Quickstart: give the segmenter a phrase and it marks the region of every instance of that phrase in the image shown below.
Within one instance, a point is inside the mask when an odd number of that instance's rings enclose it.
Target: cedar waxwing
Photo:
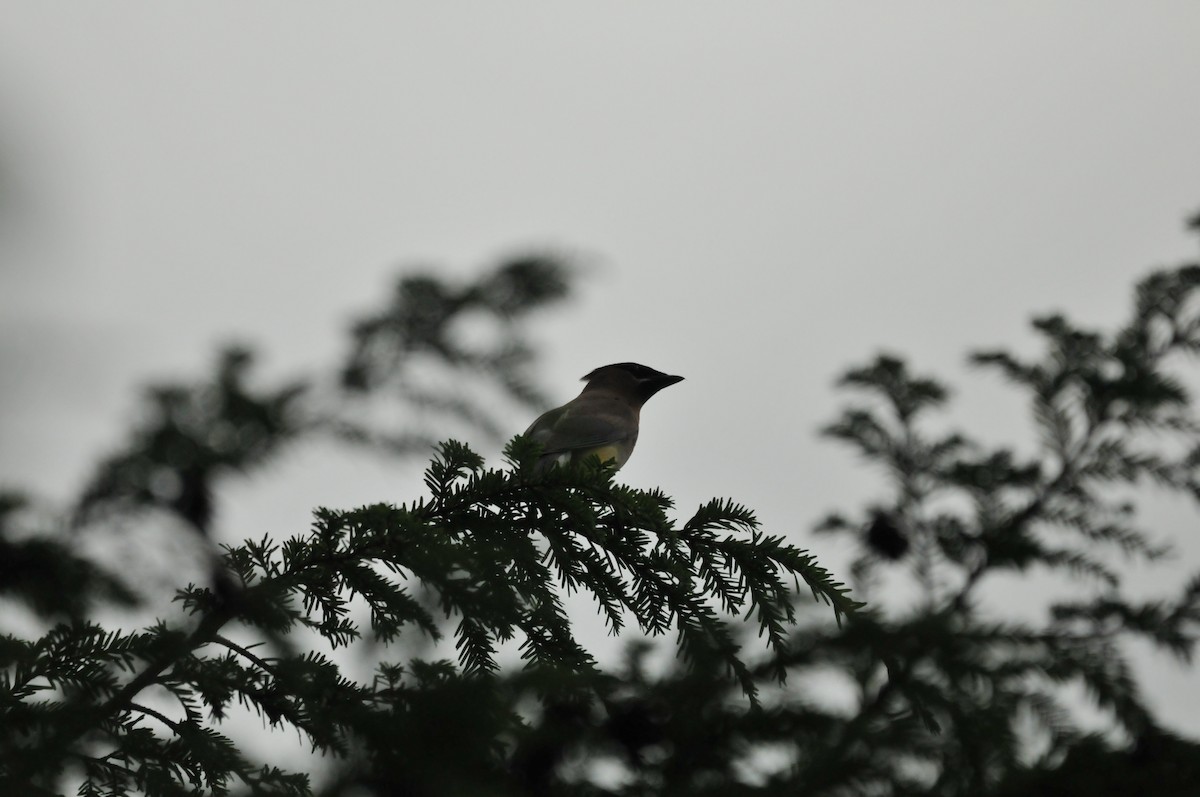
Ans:
[[[581,462],[591,455],[596,454],[602,462],[613,461],[618,469],[629,459],[638,437],[640,409],[649,398],[664,388],[682,381],[684,377],[669,375],[636,363],[618,363],[597,368],[583,378],[588,383],[579,396],[562,406],[547,412],[534,421],[524,434],[543,446],[543,454],[536,465],[536,472],[541,472],[555,464],[562,465],[572,462]]]

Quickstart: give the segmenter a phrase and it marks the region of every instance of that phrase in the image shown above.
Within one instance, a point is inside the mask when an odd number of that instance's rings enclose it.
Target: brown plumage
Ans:
[[[664,388],[682,381],[684,377],[669,375],[637,363],[618,363],[597,368],[583,378],[587,383],[580,395],[566,404],[543,414],[526,430],[525,435],[542,444],[544,452],[537,465],[539,473],[555,464],[561,465],[582,461],[594,454],[602,461],[615,461],[617,469],[623,466],[632,453],[638,437],[641,406],[651,397]]]

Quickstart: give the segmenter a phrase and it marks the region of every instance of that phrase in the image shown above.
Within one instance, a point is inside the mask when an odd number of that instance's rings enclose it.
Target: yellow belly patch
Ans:
[[[620,465],[620,449],[615,445],[606,445],[581,452],[580,461],[592,455],[598,456],[602,464],[611,460],[616,460]]]

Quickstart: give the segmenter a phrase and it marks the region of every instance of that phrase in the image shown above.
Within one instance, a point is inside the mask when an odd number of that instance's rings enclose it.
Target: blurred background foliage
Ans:
[[[1200,263],[1152,272],[1136,286],[1128,322],[1110,331],[1081,328],[1062,315],[1038,317],[1041,353],[1024,359],[1002,348],[971,354],[971,363],[1024,396],[1041,443],[1033,455],[981,443],[967,431],[938,431],[952,392],[940,379],[914,372],[900,356],[883,355],[845,372],[838,386],[853,396],[823,434],[856,452],[881,480],[881,498],[867,506],[829,513],[815,530],[852,539],[858,552],[850,571],[855,596],[869,605],[841,624],[798,603],[784,652],[754,653],[751,624],[729,628],[743,642],[759,692],[753,703],[716,654],[655,667],[645,642],[630,642],[624,664],[613,672],[513,670],[482,678],[449,664],[413,661],[395,712],[386,723],[354,727],[356,743],[337,761],[314,761],[312,791],[323,795],[595,794],[995,795],[1194,795],[1200,782],[1200,746],[1158,723],[1130,666],[1129,639],[1190,664],[1200,626],[1200,576],[1177,594],[1137,601],[1122,590],[1123,573],[1134,562],[1160,567],[1171,560],[1170,534],[1140,529],[1132,491],[1150,485],[1200,499],[1200,425],[1182,366],[1200,350]],[[559,258],[512,259],[459,284],[428,273],[403,276],[383,305],[353,323],[345,358],[334,371],[263,386],[254,377],[255,354],[248,346],[224,349],[208,378],[148,388],[138,420],[118,449],[101,460],[74,507],[39,513],[16,491],[0,499],[0,597],[35,621],[5,628],[0,660],[11,674],[18,640],[119,612],[139,601],[139,578],[89,560],[76,542],[99,527],[167,516],[206,546],[214,602],[238,600],[209,537],[223,488],[265,466],[311,435],[418,459],[456,427],[504,439],[497,400],[536,413],[548,403],[537,385],[537,351],[526,330],[531,315],[568,297],[576,273]],[[1014,617],[986,589],[999,579],[1012,590],[1037,572],[1074,584],[1071,599],[1049,599],[1037,620]],[[8,765],[37,742],[0,720],[0,764]],[[244,789],[261,793],[305,793],[305,784],[266,780]],[[1085,718],[1067,691],[1080,686],[1100,718]],[[0,711],[16,717],[22,701],[9,698]],[[183,779],[174,793],[208,793]],[[49,793],[68,785],[51,781],[39,785]]]

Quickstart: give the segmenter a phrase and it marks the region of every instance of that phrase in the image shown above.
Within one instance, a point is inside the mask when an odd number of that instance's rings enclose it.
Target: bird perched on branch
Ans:
[[[631,455],[638,437],[640,409],[647,400],[661,390],[684,379],[680,376],[669,375],[637,363],[618,363],[597,368],[582,378],[587,383],[580,395],[563,406],[548,411],[534,421],[524,434],[542,445],[543,453],[536,466],[536,472],[540,473],[552,466],[584,461],[589,455],[597,455],[602,462],[614,461],[617,468],[622,467]]]

